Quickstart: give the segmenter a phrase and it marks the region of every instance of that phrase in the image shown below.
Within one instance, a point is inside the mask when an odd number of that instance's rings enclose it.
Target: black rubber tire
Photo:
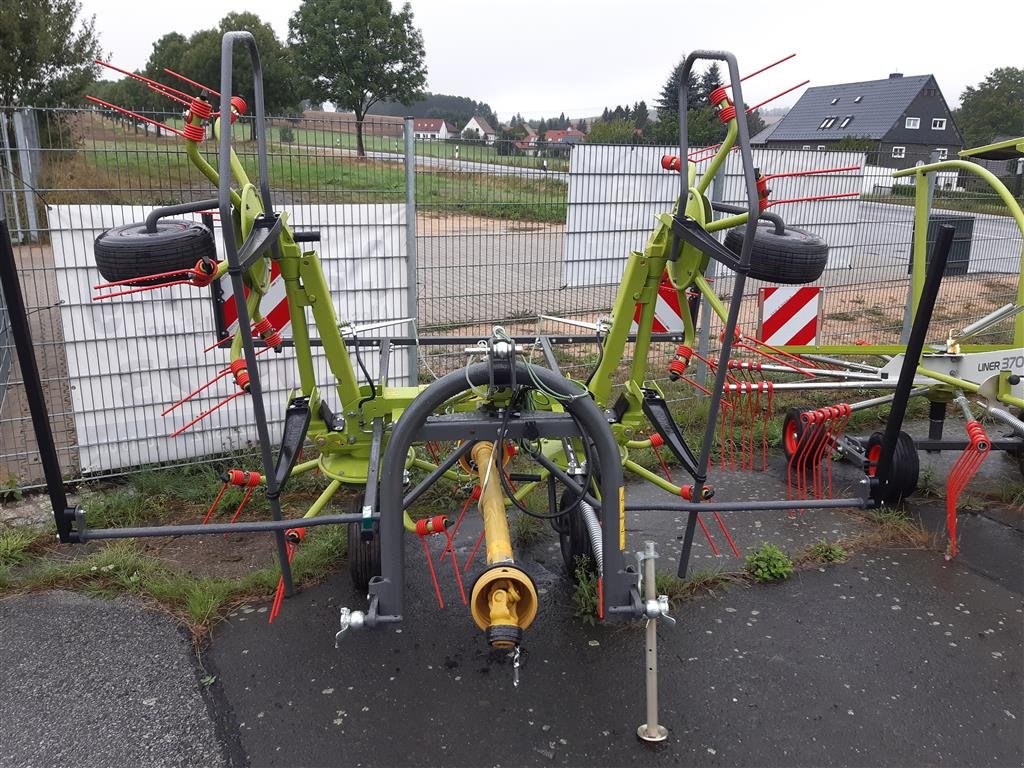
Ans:
[[[749,277],[779,284],[803,284],[812,282],[820,277],[826,266],[828,257],[828,246],[821,238],[805,230],[794,227],[786,227],[783,234],[777,235],[774,223],[758,221],[751,257]],[[727,248],[739,256],[744,241],[745,225],[731,230],[727,233],[724,242]]]
[[[813,409],[806,407],[793,407],[788,409],[782,425],[782,445],[787,461],[791,460],[807,426],[800,418],[801,414],[808,412]]]
[[[157,222],[156,232],[148,233],[144,223],[135,223],[109,229],[99,235],[94,242],[94,257],[100,273],[108,282],[142,278],[150,275],[192,268],[204,257],[216,261],[217,255],[214,237],[208,228],[199,223],[181,220],[162,219]],[[141,284],[157,285],[177,279],[171,277],[148,280]]]
[[[889,483],[882,491],[881,501],[890,504],[896,504],[913,494],[917,488],[920,470],[920,461],[914,440],[906,433],[900,430],[893,458],[892,470]],[[869,476],[875,476],[877,459],[881,449],[883,437],[882,432],[875,432],[870,437],[866,445],[865,454],[868,464],[866,469]]]
[[[593,574],[597,574],[597,565],[586,524],[578,504],[568,513],[569,529],[568,534],[559,534],[560,547],[567,574],[574,583],[578,581],[577,572],[581,558],[585,558],[586,570]]]
[[[362,537],[362,524],[358,522],[348,523],[348,554],[350,575],[355,588],[363,593],[367,592],[371,578],[381,575],[381,543],[379,527],[379,521],[373,521],[372,537],[369,541]],[[361,513],[364,499],[364,495],[360,493],[351,502],[347,512],[357,514]]]
[[[559,543],[564,565],[567,573],[573,582],[577,581],[578,558],[587,558],[588,568],[591,572],[596,573],[596,562],[585,522],[578,503],[570,509],[565,517],[567,521],[567,531],[559,534]],[[571,501],[575,494],[573,490],[566,490],[561,497],[563,501]]]

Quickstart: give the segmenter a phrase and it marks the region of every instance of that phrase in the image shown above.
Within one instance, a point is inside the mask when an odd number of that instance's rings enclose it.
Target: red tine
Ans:
[[[86,99],[100,105],[128,116],[165,129],[180,136],[184,137],[184,133],[178,130],[157,121],[138,114],[130,110],[125,109],[91,96],[86,95]]]
[[[749,113],[797,89],[809,84],[810,80],[805,80],[763,101],[758,104],[748,108],[745,111]]]
[[[99,59],[94,59],[95,63],[121,73],[132,78],[156,87],[165,93],[165,95],[172,93],[183,99],[189,99],[188,94],[158,82],[135,72],[128,71],[110,63]]]
[[[171,434],[170,437],[176,437],[188,429],[220,408],[226,405],[241,395],[246,393],[243,389],[224,399],[214,406],[204,412],[188,423]]]
[[[849,192],[847,193],[839,193],[827,195],[811,196],[780,200],[770,201],[762,207],[767,208],[777,205],[802,202],[809,202],[825,200],[860,196],[860,192]]]
[[[746,75],[740,78],[740,82],[744,82],[747,80],[795,57],[796,53],[792,53],[768,65]],[[732,84],[726,84],[723,88],[729,88]]]
[[[220,97],[220,93],[209,87],[188,78],[168,68],[163,68],[163,71],[190,85],[207,91],[218,98]]]
[[[825,174],[830,173],[837,173],[851,171],[859,171],[862,167],[855,165],[824,169],[816,169],[783,173],[773,174],[761,177],[765,181],[778,178],[794,177]]]

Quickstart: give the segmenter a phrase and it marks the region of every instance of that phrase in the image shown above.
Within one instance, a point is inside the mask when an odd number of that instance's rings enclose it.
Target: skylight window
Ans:
[[[859,103],[863,100],[863,96],[859,95],[854,98],[854,103]]]
[[[827,129],[832,127],[837,119],[838,116],[828,116],[824,118],[818,129],[821,130]]]
[[[848,115],[843,118],[838,127],[841,129],[845,128],[851,123],[853,119],[853,115]]]
[[[830,104],[833,105],[837,104],[839,102],[839,98],[837,97],[832,99],[831,98]]]

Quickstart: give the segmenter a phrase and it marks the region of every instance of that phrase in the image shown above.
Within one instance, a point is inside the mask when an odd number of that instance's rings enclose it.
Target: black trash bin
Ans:
[[[954,227],[954,232],[953,240],[943,276],[967,275],[970,259],[971,243],[973,235],[974,217],[960,214],[942,214],[934,213],[929,215],[926,238],[927,242],[926,255],[926,263],[930,256],[939,232],[939,227],[944,225]]]

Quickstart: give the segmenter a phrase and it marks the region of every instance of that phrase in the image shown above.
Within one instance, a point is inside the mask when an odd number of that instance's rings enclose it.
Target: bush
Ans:
[[[279,130],[279,137],[281,142],[286,143],[293,143],[295,138],[293,128],[289,126],[282,126]]]
[[[746,558],[746,567],[749,573],[759,582],[768,582],[786,579],[793,571],[793,564],[790,558],[774,544],[764,543]]]

